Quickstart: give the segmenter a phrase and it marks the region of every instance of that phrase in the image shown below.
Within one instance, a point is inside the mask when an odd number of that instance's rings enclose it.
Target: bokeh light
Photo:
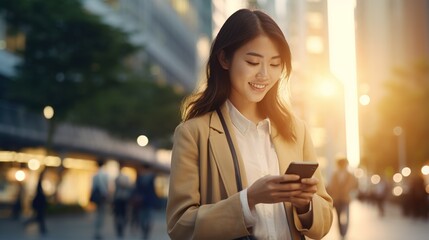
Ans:
[[[398,126],[396,126],[395,128],[394,126],[393,132],[396,136],[400,136],[401,135],[403,130],[402,131],[402,127]]]
[[[361,105],[365,106],[369,105],[369,104],[371,100],[369,96],[365,94],[366,95],[362,95],[359,97],[359,101]]]
[[[371,176],[371,183],[376,184],[378,184],[380,182],[381,178],[379,175],[375,174]]]
[[[146,146],[149,142],[149,138],[148,140],[147,136],[143,135],[140,135],[137,139],[137,141],[138,145],[142,147]]]
[[[395,173],[393,176],[393,181],[397,183],[401,182],[403,178],[403,176],[399,173]]]
[[[37,159],[30,159],[28,162],[28,167],[29,169],[34,171],[39,169],[41,164],[40,165],[40,161]]]
[[[22,170],[17,170],[15,173],[15,177],[17,181],[21,182],[21,181],[25,180],[26,175],[24,171]]]
[[[403,188],[400,186],[395,186],[392,190],[392,194],[395,196],[399,196],[403,194]]]
[[[406,177],[410,176],[411,172],[411,169],[408,167],[404,167],[401,172],[404,177]]]
[[[422,167],[421,171],[423,175],[429,175],[429,166],[427,165],[426,165]]]
[[[355,177],[360,178],[364,177],[364,173],[365,174],[363,169],[359,168],[356,168],[354,172]]]
[[[50,106],[46,106],[43,111],[44,117],[49,120],[50,119],[52,119],[54,115],[54,109]]]

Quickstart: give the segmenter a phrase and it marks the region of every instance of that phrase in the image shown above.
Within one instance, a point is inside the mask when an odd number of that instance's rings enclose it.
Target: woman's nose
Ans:
[[[261,67],[256,75],[256,78],[259,79],[263,79],[263,80],[267,78],[268,76],[267,67],[263,64],[262,63]]]

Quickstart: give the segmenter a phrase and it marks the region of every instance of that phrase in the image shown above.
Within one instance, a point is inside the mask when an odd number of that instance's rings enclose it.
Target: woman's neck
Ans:
[[[258,107],[257,103],[249,102],[232,101],[230,98],[230,100],[231,102],[238,111],[245,117],[251,121],[256,124],[263,120],[265,117],[261,115],[259,111],[258,112]]]

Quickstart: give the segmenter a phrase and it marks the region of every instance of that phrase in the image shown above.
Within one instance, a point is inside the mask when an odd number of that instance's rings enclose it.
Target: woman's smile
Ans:
[[[250,85],[252,89],[259,91],[264,91],[265,89],[268,85],[269,84],[265,84],[255,83],[249,82],[249,86]]]

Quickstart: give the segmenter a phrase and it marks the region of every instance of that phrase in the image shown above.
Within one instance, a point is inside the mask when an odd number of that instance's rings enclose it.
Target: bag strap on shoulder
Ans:
[[[243,189],[242,184],[241,177],[238,160],[235,148],[233,144],[231,136],[227,126],[224,118],[220,110],[221,109],[216,109],[216,111],[220,119],[223,129],[224,129],[227,140],[231,153],[233,160],[236,181],[237,187],[238,192],[242,190]]]

